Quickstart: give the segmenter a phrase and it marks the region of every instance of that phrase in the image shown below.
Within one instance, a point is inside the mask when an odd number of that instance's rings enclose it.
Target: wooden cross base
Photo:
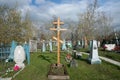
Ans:
[[[57,65],[59,64],[51,64],[50,69],[48,73],[48,79],[51,80],[69,80],[69,78],[70,78],[66,69],[64,65],[62,64]]]

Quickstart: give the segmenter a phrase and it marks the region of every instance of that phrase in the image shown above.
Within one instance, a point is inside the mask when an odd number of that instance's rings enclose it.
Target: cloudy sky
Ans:
[[[80,13],[84,12],[84,10],[85,10],[88,3],[89,2],[94,0],[0,0],[0,5],[5,4],[6,4],[10,7],[14,7],[17,4],[19,8],[17,9],[20,10],[22,14],[20,15],[23,16],[24,16],[27,11],[29,13],[32,20],[37,22],[38,20],[38,22],[42,20],[47,20],[51,19],[54,15],[61,17],[63,19],[70,19],[75,21],[79,20],[78,19],[77,15]],[[98,0],[99,4],[99,10],[107,12],[107,14],[113,17],[113,22],[114,26],[119,27],[120,27],[120,0]]]

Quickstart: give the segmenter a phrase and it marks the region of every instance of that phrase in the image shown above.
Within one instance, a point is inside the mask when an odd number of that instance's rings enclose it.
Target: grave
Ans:
[[[57,80],[68,80],[69,78],[69,76],[66,69],[64,65],[60,63],[60,31],[65,30],[67,29],[62,29],[61,30],[60,25],[64,23],[60,21],[60,18],[58,18],[57,22],[53,22],[53,24],[57,25],[57,28],[50,28],[50,30],[54,30],[57,31],[57,63],[55,64],[51,64],[50,69],[48,73],[48,79]]]
[[[12,59],[13,60],[14,55],[14,51],[17,45],[17,43],[13,40],[11,44],[10,53],[9,57],[8,58],[8,59]]]
[[[30,52],[37,52],[37,41],[35,40],[29,40],[29,42]]]
[[[81,59],[82,55],[82,53],[75,50],[73,50],[72,54],[73,52],[73,57],[76,59]]]
[[[74,59],[73,58],[70,62],[70,67],[78,67],[78,64],[76,60]]]
[[[24,61],[26,57],[25,56],[25,52],[23,47],[19,45],[19,46],[16,47],[14,53],[14,60],[16,64],[14,65],[17,66],[20,68],[24,68],[25,66],[23,62]]]
[[[90,50],[91,48],[90,53],[88,60],[91,64],[100,64],[101,63],[101,59],[100,61],[98,54],[98,50],[97,41],[96,40],[92,40]]]
[[[45,52],[46,50],[45,41],[43,39],[42,44],[42,52]]]
[[[89,41],[89,53],[92,49],[92,41]]]
[[[81,43],[78,39],[78,46],[81,46]]]
[[[69,76],[66,68],[62,63],[61,65],[60,63],[59,68],[57,64],[51,64],[50,67],[50,69],[48,73],[48,79],[51,80],[69,80]]]
[[[8,57],[6,58],[5,63],[6,61],[5,66],[6,66],[4,70],[3,68],[2,74],[1,72],[0,80],[5,80],[9,79],[10,80],[14,78],[15,76],[19,74],[19,72],[23,70],[25,66],[24,63],[23,63],[26,58],[27,58],[27,61],[29,65],[30,63],[30,55],[29,48],[29,44],[25,43],[24,45],[23,43],[23,47],[20,45],[17,46],[17,42],[13,41],[12,42],[10,47],[9,45],[10,49],[9,51],[6,51],[10,53]],[[9,59],[13,59],[14,61],[14,62],[7,63],[9,62]],[[14,73],[13,70],[16,70]],[[8,76],[12,76],[13,77],[8,77]],[[15,66],[14,64],[13,66],[14,63],[15,61]],[[12,67],[14,66],[14,68]],[[7,68],[8,67],[10,68]],[[18,70],[20,71],[17,71]]]
[[[62,50],[67,50],[66,43],[65,39],[64,41],[63,39]]]
[[[29,65],[30,63],[30,51],[29,44],[25,43],[23,46],[26,54],[27,62]]]
[[[50,49],[49,49],[51,53],[52,51],[52,39],[50,39],[49,44]]]
[[[100,45],[100,41],[97,41],[98,48],[99,46],[100,48],[101,43]]]
[[[67,41],[67,45],[68,47],[66,48],[72,48],[72,42],[71,41]]]
[[[83,49],[84,47],[84,43],[85,45],[83,38],[82,41],[82,45],[81,43],[82,47]]]

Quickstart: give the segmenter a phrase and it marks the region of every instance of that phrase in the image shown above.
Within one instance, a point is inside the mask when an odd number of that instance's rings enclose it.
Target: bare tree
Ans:
[[[97,30],[96,39],[97,37],[97,36],[102,38],[100,39],[109,39],[110,38],[109,35],[113,32],[114,28],[113,30],[112,25],[113,18],[108,15],[107,16],[105,12],[100,12],[97,18],[96,25],[95,23],[96,27],[96,32]]]
[[[74,21],[70,19],[66,19],[65,21],[64,19],[64,25],[62,27],[66,28],[67,30],[62,32],[61,35],[62,38],[64,39],[71,40],[72,34],[75,34],[75,30],[77,29],[77,22]],[[78,37],[78,36],[77,35],[77,37]]]
[[[94,39],[100,40],[104,38],[104,39],[107,38],[105,39],[109,38],[109,36],[112,32],[112,26],[111,28],[112,24],[112,20],[113,21],[112,17],[111,17],[105,14],[107,13],[100,11],[98,11],[98,7],[97,0],[93,0],[95,1],[92,3],[88,4],[88,6],[85,12],[80,14],[79,17],[79,22],[77,31],[78,29],[80,34],[81,34],[81,38],[86,39],[87,39],[86,42],[87,45],[87,41]]]
[[[78,29],[80,34],[81,32],[81,36],[84,40],[85,39],[86,42],[84,43],[86,44],[85,47],[87,46],[87,41],[93,39],[94,37],[94,33],[93,35],[94,31],[94,24],[96,19],[94,18],[96,18],[95,14],[96,16],[97,4],[97,0],[93,0],[95,1],[93,3],[89,3],[87,8],[85,12],[79,15],[79,22],[78,27],[77,31]]]

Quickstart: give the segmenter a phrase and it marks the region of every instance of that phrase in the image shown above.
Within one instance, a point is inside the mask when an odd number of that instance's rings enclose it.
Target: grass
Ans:
[[[87,62],[86,60],[88,56],[87,55],[83,55],[82,59],[77,59],[78,65],[78,67],[71,67],[67,66],[70,65],[65,61],[64,57],[65,58],[66,53],[62,52],[64,53],[61,53],[61,63],[64,64],[67,68],[67,70],[70,76],[70,80],[120,80],[120,67],[115,66],[111,64],[107,63],[103,61],[102,60],[102,64],[96,64],[92,65]],[[45,52],[47,53],[42,53],[38,52],[40,53],[32,53],[31,56],[31,61],[30,65],[26,65],[25,69],[18,75],[13,79],[11,80],[48,80],[47,77],[48,72],[50,67],[50,64],[55,63],[56,63],[56,55],[55,53],[51,53]]]
[[[5,60],[1,60],[0,63],[0,77],[7,77],[11,76],[16,72],[9,72],[10,74],[5,75],[5,74],[8,70],[12,70],[15,63],[13,62],[7,62],[6,64]]]

